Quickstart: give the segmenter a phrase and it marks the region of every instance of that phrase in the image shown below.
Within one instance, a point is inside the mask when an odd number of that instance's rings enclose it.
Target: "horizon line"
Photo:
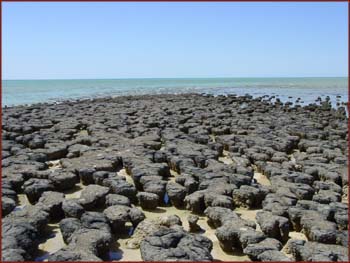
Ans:
[[[147,79],[257,79],[284,78],[348,78],[348,76],[295,76],[269,77],[263,77],[255,76],[253,77],[137,77],[127,78],[123,77],[119,78],[27,78],[3,79],[0,81],[17,81],[38,80],[133,80],[140,79],[138,80]]]

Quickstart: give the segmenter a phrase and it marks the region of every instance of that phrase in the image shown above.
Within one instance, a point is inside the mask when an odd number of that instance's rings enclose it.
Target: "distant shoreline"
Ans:
[[[243,97],[247,96],[256,99],[260,98],[264,101],[273,103],[277,102],[286,105],[294,106],[298,105],[303,107],[311,104],[315,104],[319,106],[321,102],[324,102],[325,96],[319,97],[323,100],[315,99],[314,101],[307,104],[304,102],[302,98],[290,98],[285,101],[280,100],[280,94],[272,95],[266,94],[262,96],[254,96],[248,93],[244,95],[230,94],[222,94],[218,95],[205,93],[165,93],[161,94],[150,94],[134,95],[106,96],[86,98],[76,98],[52,101],[34,103],[30,104],[25,104],[9,106],[6,105],[2,106],[3,109],[16,108],[43,106],[52,106],[62,104],[71,104],[91,102],[91,103],[100,102],[106,102],[110,101],[123,99],[128,100],[150,99],[154,98],[155,99],[170,97],[174,96],[178,97],[197,96],[215,97],[219,96],[230,97]],[[331,103],[331,108],[336,109],[342,106],[346,108],[347,102],[338,102],[338,106]]]
[[[234,94],[241,95],[250,94],[254,97],[266,95],[278,95],[283,102],[289,101],[291,96],[294,99],[299,97],[307,104],[311,103],[320,96],[327,97],[328,95],[335,106],[337,102],[347,102],[348,84],[347,78],[205,78],[194,78],[190,79],[125,79],[105,80],[101,79],[83,80],[15,80],[3,81],[2,90],[2,105],[12,106],[37,103],[42,102],[52,102],[111,96],[162,94],[170,94],[201,93],[217,95]],[[341,96],[341,100],[337,100],[337,96]]]

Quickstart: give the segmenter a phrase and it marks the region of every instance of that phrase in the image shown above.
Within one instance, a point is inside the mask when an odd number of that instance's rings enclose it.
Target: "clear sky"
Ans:
[[[180,77],[260,77],[347,76],[348,64],[348,36],[347,3],[175,3],[46,3],[5,3],[3,5],[2,51],[3,79],[115,78]]]

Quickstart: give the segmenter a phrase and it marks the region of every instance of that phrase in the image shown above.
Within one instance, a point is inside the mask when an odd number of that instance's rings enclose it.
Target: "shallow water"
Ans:
[[[111,96],[132,95],[155,94],[204,93],[217,95],[232,94],[243,95],[247,93],[254,96],[271,95],[276,95],[284,102],[288,100],[295,101],[299,96],[305,104],[312,102],[319,96],[323,98],[329,95],[334,105],[337,103],[337,96],[341,96],[339,102],[347,102],[347,97],[348,83],[347,78],[202,78],[170,79],[155,79],[150,78],[146,79],[86,79],[64,80],[2,80],[2,105],[12,105],[31,104],[39,102],[50,102],[75,99]]]

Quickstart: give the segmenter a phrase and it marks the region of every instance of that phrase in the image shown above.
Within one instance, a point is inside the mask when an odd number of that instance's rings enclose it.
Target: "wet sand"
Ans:
[[[19,210],[24,208],[25,206],[29,206],[31,205],[25,194],[18,194],[18,204],[16,208],[16,209],[20,209]]]
[[[260,173],[261,172],[254,171],[254,175],[253,177],[258,183],[259,184],[266,186],[271,186],[271,184],[269,180],[264,174]]]
[[[50,254],[55,252],[66,246],[63,240],[63,238],[60,230],[58,224],[48,224],[47,228],[45,229],[46,235],[49,237],[40,244],[39,245],[39,249],[38,254],[36,258],[37,261],[46,261],[46,259],[49,255]]]
[[[231,159],[229,156],[229,152],[224,150],[223,152],[223,156],[218,158],[219,161],[223,163],[228,165],[233,163],[232,157]]]
[[[125,169],[121,169],[118,173],[117,171],[117,175],[125,177],[127,182],[133,185],[134,185],[134,183],[131,177],[131,176],[128,175]]]
[[[76,185],[72,190],[66,191],[64,192],[66,200],[67,199],[71,199],[80,198],[81,193],[85,186],[81,183],[77,184]]]

